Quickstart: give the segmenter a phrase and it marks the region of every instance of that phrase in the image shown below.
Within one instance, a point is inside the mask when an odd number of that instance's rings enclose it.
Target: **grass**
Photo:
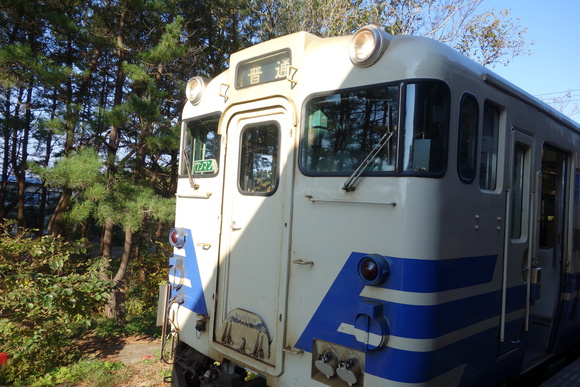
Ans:
[[[111,387],[119,384],[128,379],[130,375],[125,370],[125,366],[119,362],[113,362],[93,360],[83,360],[70,366],[60,367],[49,373],[39,378],[28,386],[33,387],[45,387],[58,385],[65,386],[73,386],[82,381],[88,386],[103,387]]]
[[[13,386],[44,387],[59,385],[63,387],[76,386],[79,382],[83,382],[83,386],[92,387],[111,387],[121,385],[131,377],[131,370],[127,368],[120,362],[112,362],[93,359],[81,359],[79,362],[53,369],[41,377],[32,377],[22,382],[18,382]],[[122,325],[113,320],[102,317],[98,317],[89,330],[97,337],[122,337],[146,335],[157,338],[161,337],[161,328],[155,326],[156,316],[156,311],[152,309],[139,315],[129,316],[127,323]],[[159,376],[161,380],[166,376],[170,376],[170,370],[168,375],[163,374]]]
[[[155,325],[156,321],[157,311],[152,309],[140,314],[129,316],[126,324],[124,325],[119,324],[114,320],[102,317],[97,319],[92,330],[96,336],[103,337],[114,337],[140,335],[146,335],[155,338],[161,338],[161,328]]]

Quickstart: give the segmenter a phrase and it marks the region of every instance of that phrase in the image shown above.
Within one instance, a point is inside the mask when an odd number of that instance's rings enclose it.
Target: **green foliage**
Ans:
[[[159,111],[160,105],[159,100],[150,98],[149,96],[145,97],[141,97],[134,95],[130,96],[128,101],[128,105],[135,115],[139,117],[139,121],[144,122],[154,122],[162,119]],[[151,92],[153,86],[150,86]]]
[[[0,384],[26,379],[34,375],[42,374],[55,367],[75,361],[81,356],[82,350],[74,345],[73,338],[79,331],[89,326],[94,316],[104,305],[108,294],[111,290],[111,284],[98,278],[103,266],[102,260],[90,259],[86,253],[84,241],[67,242],[59,238],[47,237],[32,239],[21,235],[15,237],[9,234],[9,224],[5,222],[0,227],[0,301],[0,335],[3,339],[2,350],[10,355],[10,361],[0,372]]]
[[[112,126],[122,126],[128,121],[129,111],[128,107],[125,105],[119,105],[108,111],[106,115],[107,123]]]
[[[519,24],[517,19],[514,20],[509,18],[510,14],[510,10],[502,10],[498,12],[487,11],[471,19],[465,32],[460,40],[455,46],[456,49],[485,66],[498,63],[508,64],[510,59],[518,55],[529,55],[530,51],[526,47],[526,43],[524,39],[527,28],[522,28]]]
[[[518,19],[511,18],[509,10],[485,10],[479,14],[478,9],[485,4],[485,0],[407,0],[385,1],[337,0],[306,0],[258,1],[251,1],[261,38],[267,39],[302,30],[321,36],[333,36],[350,34],[364,25],[371,24],[377,25],[393,35],[415,35],[429,37],[447,43],[483,65],[508,62],[513,57],[527,53],[525,37],[526,29],[521,27]]]
[[[157,242],[153,249],[140,249],[144,252],[138,257],[131,261],[127,275],[127,280],[129,285],[127,299],[127,309],[129,324],[133,324],[134,326],[141,325],[140,331],[156,337],[160,337],[160,327],[155,326],[157,313],[159,285],[167,281],[168,273],[167,257],[171,255],[171,247],[168,243],[164,244]],[[137,323],[140,319],[143,323]]]
[[[126,303],[127,317],[127,324],[119,324],[115,320],[102,318],[97,320],[95,325],[91,328],[98,337],[113,337],[145,334],[157,338],[161,337],[161,327],[156,326],[159,286],[167,280],[169,268],[167,264],[167,258],[172,252],[172,247],[167,243],[155,242],[145,237],[152,234],[151,229],[143,229],[138,233],[140,242],[136,247],[138,254],[130,261],[126,276],[126,291],[127,299]]]
[[[0,87],[13,87],[26,84],[38,79],[49,84],[51,84],[59,80],[61,76],[54,67],[54,63],[50,59],[45,57],[42,53],[34,52],[33,47],[26,43],[17,43],[0,46]]]
[[[126,377],[123,373],[114,372],[124,369],[124,365],[119,362],[114,362],[91,360],[83,360],[70,366],[62,366],[39,378],[30,384],[29,387],[49,387],[57,385],[75,385],[79,382],[83,382],[88,386],[103,387],[119,385]]]
[[[99,158],[95,149],[91,148],[85,148],[71,154],[58,160],[53,167],[48,167],[44,168],[38,165],[34,164],[29,165],[32,172],[38,175],[48,186],[62,188],[68,188],[78,190],[83,190],[92,187],[102,179],[100,170],[103,166],[103,162]]]
[[[171,210],[174,210],[174,199],[166,199],[155,194],[151,188],[137,186],[133,182],[119,179],[114,182],[115,188],[109,192],[109,196],[97,203],[97,210],[93,216],[101,223],[107,220],[111,221],[124,229],[129,228],[134,231],[138,231],[145,225],[148,220],[155,219],[161,219],[166,222],[173,220],[173,214],[165,218],[161,218],[161,216],[167,216]]]
[[[144,53],[143,58],[147,63],[161,63],[168,60],[173,60],[186,54],[187,48],[180,41],[183,28],[184,17],[178,15],[172,23],[165,25],[165,33],[161,36],[157,45],[152,47],[146,52]]]

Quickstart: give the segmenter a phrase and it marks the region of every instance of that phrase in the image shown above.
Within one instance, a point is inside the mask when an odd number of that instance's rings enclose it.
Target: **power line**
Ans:
[[[558,104],[574,102],[580,101],[580,96],[574,96],[570,98],[572,99],[561,99],[553,98],[545,99],[541,99],[542,102],[547,103],[560,103]]]
[[[564,91],[554,92],[540,94],[534,95],[537,97],[548,95],[561,94],[571,93],[575,92],[580,91],[580,89],[574,89],[572,90],[568,90]]]
[[[570,100],[580,98],[580,94],[576,95],[571,95],[567,97],[559,97],[543,98],[539,98],[544,101],[563,100],[572,101]]]
[[[567,95],[558,96],[550,97],[537,97],[541,100],[544,101],[548,101],[561,100],[570,101],[573,99],[575,99],[580,98],[580,94],[569,94]]]

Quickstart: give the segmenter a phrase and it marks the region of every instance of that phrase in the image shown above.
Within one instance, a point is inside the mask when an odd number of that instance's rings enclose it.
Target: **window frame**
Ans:
[[[281,126],[279,122],[275,120],[271,120],[269,121],[249,123],[243,126],[239,133],[239,150],[236,183],[239,193],[245,196],[271,196],[276,193],[280,184],[281,165],[280,164],[282,132],[281,131]],[[277,158],[276,164],[273,170],[275,174],[273,181],[272,181],[275,185],[273,189],[269,191],[249,191],[244,189],[241,185],[243,158],[249,148],[243,146],[244,138],[244,134],[249,130],[253,128],[267,127],[272,125],[275,126],[277,130],[276,158]]]
[[[479,149],[480,115],[480,109],[479,102],[476,96],[470,92],[466,92],[461,96],[460,104],[458,126],[457,158],[457,171],[459,178],[463,183],[470,184],[474,182],[478,172]],[[461,166],[468,164],[463,162],[462,157],[462,147],[463,133],[466,133],[462,129],[465,108],[464,103],[468,99],[475,103],[476,108],[474,121],[475,125],[474,130],[469,133],[470,137],[465,139],[466,143],[470,139],[475,142],[472,146],[474,154],[472,156],[472,161],[473,165],[468,166],[471,171],[472,169],[470,176],[464,176]],[[466,147],[466,153],[469,160],[469,152],[471,147]]]
[[[179,151],[179,157],[180,161],[178,175],[181,178],[188,177],[188,173],[184,156],[186,156],[185,148],[187,145],[188,138],[192,137],[189,129],[188,124],[195,121],[199,121],[210,118],[215,118],[217,122],[215,129],[215,134],[218,139],[219,143],[217,147],[217,156],[216,160],[217,166],[216,171],[212,173],[196,173],[192,164],[191,174],[195,179],[216,177],[219,173],[221,168],[222,146],[221,142],[222,134],[219,129],[222,113],[223,112],[218,111],[210,113],[185,119],[182,122],[182,144]]]
[[[344,94],[374,88],[386,88],[394,86],[398,87],[398,102],[396,116],[393,125],[397,135],[396,142],[395,166],[393,170],[375,171],[365,171],[360,176],[416,176],[438,178],[443,177],[447,171],[449,152],[449,138],[451,118],[451,89],[446,82],[436,79],[411,79],[403,81],[389,82],[332,90],[310,94],[303,102],[301,115],[302,119],[298,155],[298,167],[303,175],[311,177],[349,177],[355,170],[341,171],[313,171],[308,169],[304,163],[308,140],[308,106],[313,99],[323,97],[329,97],[336,94]],[[402,166],[404,158],[404,148],[406,131],[405,127],[404,116],[407,110],[406,95],[406,88],[410,85],[437,84],[445,88],[447,103],[445,114],[447,118],[446,127],[443,132],[445,136],[442,147],[443,166],[440,171],[433,172],[429,171],[415,171],[403,170]]]
[[[301,129],[299,142],[298,161],[299,169],[303,175],[314,177],[350,177],[356,168],[351,170],[335,171],[313,171],[306,168],[304,161],[305,154],[307,147],[309,132],[307,128],[308,120],[307,108],[311,101],[317,98],[324,97],[329,97],[338,94],[342,94],[351,93],[368,89],[377,88],[386,88],[394,86],[398,88],[397,93],[398,103],[397,108],[400,108],[401,88],[402,84],[399,82],[390,82],[378,84],[367,85],[349,88],[332,90],[312,94],[304,100],[301,113],[302,117]],[[360,176],[388,176],[394,174],[397,166],[398,154],[395,154],[395,165],[393,171],[364,171]],[[399,112],[397,112],[397,119],[391,122],[396,129],[398,135],[400,124]],[[396,139],[397,148],[398,153],[398,139]]]
[[[502,136],[502,116],[505,108],[494,102],[486,99],[483,106],[481,130],[480,131],[480,149],[478,157],[479,161],[479,187],[481,191],[490,192],[496,192],[501,185],[500,176],[501,171],[500,164],[500,143]],[[490,163],[484,164],[483,160],[484,150],[484,137],[486,130],[486,111],[489,109],[494,109],[497,113],[497,117],[494,138],[493,149],[495,156],[495,160]],[[490,168],[493,180],[492,185],[488,186],[483,184],[484,182],[483,178],[484,166],[491,166]],[[487,168],[486,171],[486,176],[488,175]]]
[[[417,176],[424,177],[441,178],[446,174],[449,156],[449,139],[451,120],[451,90],[448,84],[442,80],[434,79],[412,79],[401,82],[401,88],[403,92],[401,99],[401,105],[399,115],[401,123],[400,128],[402,135],[399,136],[398,157],[399,155],[397,174],[399,176]],[[441,145],[442,149],[443,164],[440,171],[431,171],[407,170],[405,164],[406,157],[405,154],[405,149],[407,141],[407,135],[412,132],[406,129],[407,109],[407,86],[412,85],[419,85],[421,84],[438,84],[445,87],[447,102],[447,109],[444,113],[447,118],[447,125],[443,132],[445,138]],[[415,133],[414,127],[412,133]]]

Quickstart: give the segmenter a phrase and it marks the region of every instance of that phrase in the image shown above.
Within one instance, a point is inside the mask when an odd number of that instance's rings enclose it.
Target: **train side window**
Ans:
[[[245,127],[241,133],[240,155],[239,188],[242,193],[253,195],[272,195],[276,190],[278,183],[278,153],[279,147],[280,131],[278,125],[271,123]]]
[[[457,162],[458,174],[461,180],[466,183],[472,183],[476,175],[477,155],[478,127],[479,115],[479,108],[477,100],[473,95],[465,94],[462,99],[461,103],[459,123],[458,142],[458,149]]]
[[[486,101],[484,105],[481,150],[480,173],[480,188],[484,190],[488,190],[492,191],[496,189],[497,179],[498,149],[500,109],[495,105]]]
[[[524,198],[524,194],[526,182],[526,168],[525,161],[527,149],[523,144],[517,143],[514,148],[514,154],[512,176],[511,203],[511,239],[520,239],[523,235],[524,216],[526,216]]]
[[[443,83],[419,83],[415,84],[408,84],[406,88],[405,110],[404,168],[405,172],[432,173],[441,174],[445,171],[447,158],[446,152],[449,121],[449,111],[450,101],[449,90]]]
[[[565,207],[564,202],[566,167],[566,156],[564,152],[560,151],[555,148],[545,145],[542,150],[542,190],[541,197],[539,235],[539,247],[543,249],[549,249],[554,248],[557,243],[558,235],[562,232],[559,228],[564,227],[557,223],[563,221],[558,219],[563,216],[562,209]]]

